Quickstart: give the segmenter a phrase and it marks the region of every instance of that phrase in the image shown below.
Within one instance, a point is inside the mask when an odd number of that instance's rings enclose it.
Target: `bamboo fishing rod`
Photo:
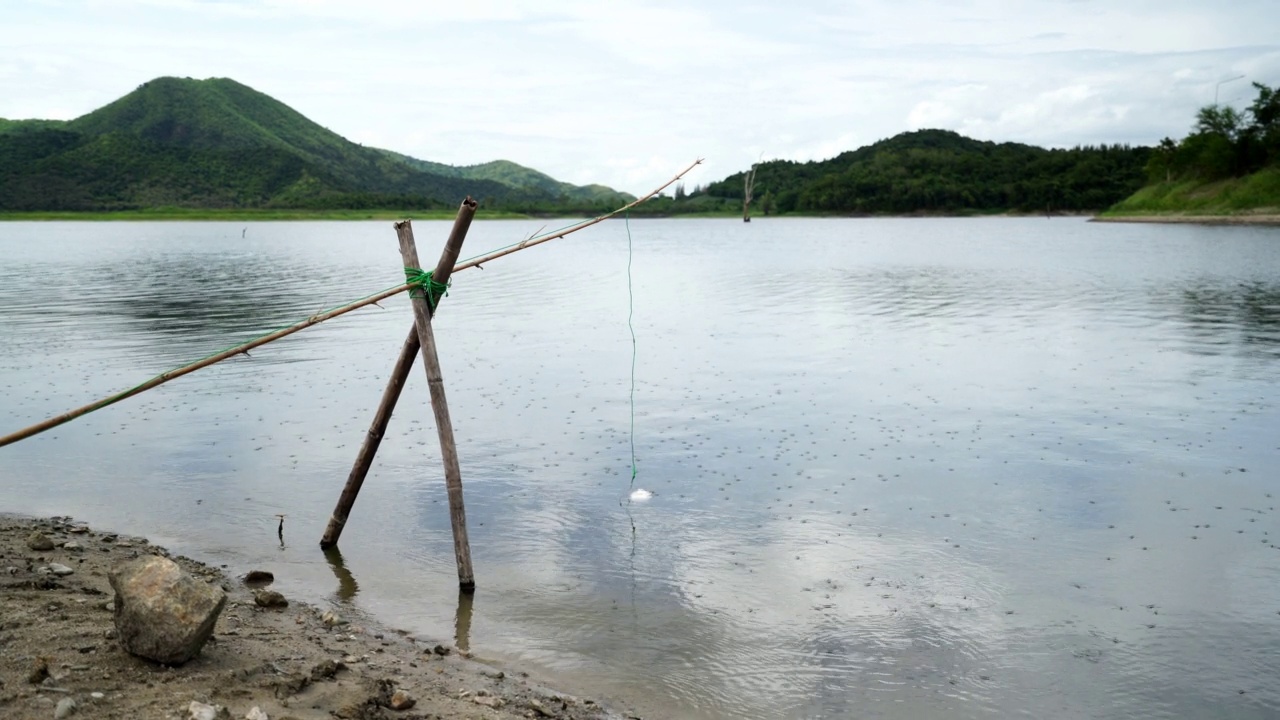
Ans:
[[[164,372],[137,386],[30,426],[0,438],[0,448],[33,436],[95,411],[142,393],[169,381],[249,351],[312,326],[378,302],[412,288],[414,284],[406,283],[309,317],[302,321],[219,352],[184,366]],[[531,237],[519,243],[465,261],[454,266],[453,272],[480,266],[484,263],[576,232],[623,213],[649,200],[680,179],[703,161],[700,157],[662,185],[645,195],[613,211],[570,226],[546,235]]]

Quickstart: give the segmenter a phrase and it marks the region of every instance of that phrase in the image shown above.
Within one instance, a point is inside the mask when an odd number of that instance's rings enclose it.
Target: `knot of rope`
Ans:
[[[410,297],[417,298],[426,298],[433,312],[436,308],[440,299],[448,295],[449,284],[437,282],[433,277],[433,271],[425,271],[419,268],[404,267],[407,284],[414,286],[410,291]]]

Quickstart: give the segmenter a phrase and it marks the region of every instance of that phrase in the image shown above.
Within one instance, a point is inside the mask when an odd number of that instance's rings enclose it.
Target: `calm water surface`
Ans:
[[[459,605],[438,448],[422,371],[415,370],[337,555],[326,558],[316,546],[411,319],[403,297],[307,331],[0,451],[0,509],[16,513],[74,515],[98,525],[138,533],[235,571],[271,568],[281,591],[531,668],[550,682],[660,718],[766,718],[1273,718],[1280,714],[1280,537],[1275,506],[1280,480],[1280,229],[1100,225],[1072,219],[803,220],[634,222],[636,484],[657,494],[632,504],[626,227],[619,221],[459,274],[435,324],[460,448],[478,589],[473,605]],[[399,259],[391,223],[0,223],[0,433],[28,425],[255,334],[398,282]],[[541,222],[477,222],[467,242],[472,254],[524,238]],[[416,223],[423,258],[436,257],[448,223]],[[287,514],[284,547],[277,541],[275,513]]]

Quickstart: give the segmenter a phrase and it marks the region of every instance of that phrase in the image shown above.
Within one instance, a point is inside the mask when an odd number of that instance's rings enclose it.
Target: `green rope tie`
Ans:
[[[436,309],[440,299],[448,295],[449,284],[441,283],[434,280],[432,271],[425,271],[419,268],[404,267],[406,283],[414,287],[410,291],[410,298],[424,298],[424,292],[432,312]]]

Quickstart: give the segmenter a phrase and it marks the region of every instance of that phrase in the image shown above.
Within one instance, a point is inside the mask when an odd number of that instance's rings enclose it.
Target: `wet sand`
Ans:
[[[572,697],[535,685],[526,674],[479,661],[462,650],[441,645],[438,641],[344,619],[296,601],[281,609],[258,608],[250,586],[207,565],[178,555],[170,558],[195,577],[221,586],[229,597],[212,637],[199,656],[179,667],[168,668],[127,654],[115,639],[109,571],[114,564],[149,554],[171,557],[166,550],[143,539],[94,530],[69,518],[37,519],[0,516],[0,716],[8,719],[70,717],[113,718],[190,718],[192,701],[225,707],[228,718],[263,717],[251,714],[256,707],[269,719],[478,718],[493,720],[539,717],[579,720],[621,717],[588,700]],[[34,550],[28,541],[38,531],[54,543],[51,550]],[[391,696],[400,690],[414,699],[412,707],[392,709]],[[61,576],[49,570],[56,563],[72,571]]]

